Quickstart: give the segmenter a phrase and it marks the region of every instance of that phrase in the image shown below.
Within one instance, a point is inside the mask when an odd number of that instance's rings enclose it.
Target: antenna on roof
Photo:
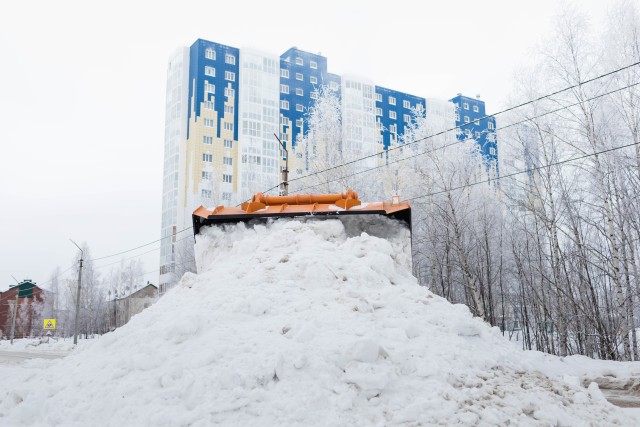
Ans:
[[[11,276],[14,280],[14,282],[15,280],[18,285],[19,283],[19,282],[12,274]]]

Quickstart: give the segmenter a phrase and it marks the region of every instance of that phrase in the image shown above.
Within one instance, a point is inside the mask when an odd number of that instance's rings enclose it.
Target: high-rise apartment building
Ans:
[[[280,56],[249,49],[240,49],[200,39],[188,48],[181,48],[170,58],[168,66],[165,129],[165,152],[161,231],[160,292],[177,279],[176,268],[180,266],[180,242],[189,237],[190,232],[180,232],[191,226],[191,214],[197,206],[236,205],[257,192],[277,193],[281,170],[284,165],[283,154],[275,133],[290,151],[306,133],[306,117],[319,95],[319,89],[326,85],[341,97],[342,151],[354,158],[380,153],[399,142],[414,114],[422,114],[428,106],[425,98],[377,86],[369,80],[355,76],[330,74],[328,70],[326,57],[293,47]],[[437,112],[451,115],[451,121],[440,116],[433,119],[453,124],[454,104],[444,101]],[[378,165],[374,156],[356,165],[362,169]],[[484,103],[475,99],[474,104],[484,113]],[[489,150],[486,155],[497,156],[494,151]]]
[[[475,98],[467,97],[459,94],[451,100],[456,110],[456,124],[459,128],[458,139],[463,140],[473,139],[479,144],[481,152],[487,161],[487,165],[497,170],[498,162],[498,158],[496,128],[496,122],[494,117],[486,117],[485,104],[478,96]]]

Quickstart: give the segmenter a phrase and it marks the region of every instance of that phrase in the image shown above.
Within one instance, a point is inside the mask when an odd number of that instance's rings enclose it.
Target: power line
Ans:
[[[492,178],[489,178],[471,183],[455,187],[445,190],[441,190],[410,198],[407,200],[415,200],[421,198],[433,196],[448,192],[466,188],[481,184],[485,184],[494,181],[527,173],[527,174],[542,169],[563,164],[614,151],[640,145],[640,142],[634,142],[622,146],[614,147],[591,153],[563,160],[542,165],[513,173]]]
[[[156,251],[160,249],[162,247],[158,247],[136,255],[121,259],[117,261],[102,265],[98,266],[93,266],[94,269],[99,269],[120,263],[134,258],[138,258],[142,256]],[[191,238],[190,234],[189,236],[185,237],[174,242],[172,243],[177,243],[185,240]],[[193,227],[189,227],[190,230]]]
[[[478,121],[497,116],[505,113],[556,95],[597,80],[614,74],[629,68],[639,65],[640,61],[628,65],[592,78],[539,97],[522,103],[505,109],[491,115],[486,115],[476,120]],[[427,136],[408,143],[403,144],[396,147],[388,148],[386,153],[412,145],[443,134],[457,130],[473,124],[469,122]],[[311,174],[289,180],[290,183],[311,176],[329,171],[355,163],[364,160],[378,156],[385,153],[377,153],[352,160],[337,166],[333,166]]]
[[[174,235],[169,235],[148,243],[142,245],[131,249],[116,253],[109,255],[96,258],[92,258],[92,261],[95,261],[104,259],[109,258],[120,255],[139,249],[161,241],[167,238],[170,238],[174,236]],[[176,232],[175,235],[182,233],[183,232],[187,230],[192,229],[192,227],[187,227],[189,228],[186,228]]]
[[[298,191],[302,191],[320,186],[329,184],[340,180],[349,178],[378,169],[390,166],[391,165],[440,150],[465,142],[474,140],[470,137],[460,140],[418,153],[380,165],[360,171],[341,177],[320,183],[303,187]],[[564,110],[568,109],[586,102],[594,100],[636,86],[640,85],[640,81],[621,88],[620,88],[601,94],[592,97],[585,100],[581,101],[540,114],[536,116],[527,118],[495,129],[496,132],[524,123]],[[402,148],[421,140],[417,140],[398,147]],[[315,173],[297,179],[309,177],[317,173]],[[431,138],[434,135],[422,139]],[[379,153],[379,155],[385,153]]]

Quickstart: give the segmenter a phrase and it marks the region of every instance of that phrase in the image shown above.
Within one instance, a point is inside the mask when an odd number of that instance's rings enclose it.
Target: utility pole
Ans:
[[[288,166],[288,152],[285,146],[277,135],[278,134],[274,133],[275,138],[277,139],[280,145],[284,151],[285,153],[285,168],[282,172],[283,176],[283,180],[282,187],[283,195],[288,195],[288,171],[289,173]]]
[[[13,276],[11,276],[14,280],[18,284],[16,292],[16,300],[14,303],[14,307],[12,319],[11,332],[11,344],[12,346],[13,342],[15,331],[15,325],[16,321],[19,298],[19,281]]]
[[[11,346],[13,343],[15,331],[15,327],[17,314],[17,311],[19,303],[19,289],[17,289],[16,292],[16,299],[14,303],[14,307],[12,319],[11,334]]]
[[[69,239],[81,252],[81,256],[79,262],[78,286],[77,290],[76,303],[75,325],[74,330],[74,345],[78,344],[77,343],[78,326],[79,316],[80,299],[81,285],[82,272],[83,262],[83,251],[73,240]]]

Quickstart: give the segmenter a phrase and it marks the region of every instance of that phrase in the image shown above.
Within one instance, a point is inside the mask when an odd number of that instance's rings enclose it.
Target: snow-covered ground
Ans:
[[[76,347],[80,348],[88,347],[96,341],[96,339],[79,339],[77,346],[74,346],[73,342],[73,338],[55,338],[44,337],[42,338],[36,338],[14,339],[13,345],[10,340],[0,340],[0,351],[22,351],[38,353],[46,353],[48,352],[64,354],[72,350]]]
[[[18,367],[0,366],[0,425],[23,426],[209,426],[301,426],[554,425],[573,426],[638,425],[638,420],[605,400],[595,384],[585,388],[580,381],[594,372],[633,376],[640,371],[639,364],[615,365],[577,357],[560,359],[538,353],[521,351],[502,337],[499,331],[472,317],[465,306],[451,304],[420,287],[409,272],[409,233],[385,219],[367,223],[378,231],[362,235],[355,221],[346,228],[337,220],[312,221],[284,220],[248,228],[241,223],[224,232],[214,227],[197,241],[199,275],[188,275],[158,303],[133,318],[129,324],[60,360],[31,360]]]

